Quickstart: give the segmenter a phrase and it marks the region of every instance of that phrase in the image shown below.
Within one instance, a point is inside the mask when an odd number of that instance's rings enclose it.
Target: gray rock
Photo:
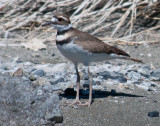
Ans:
[[[33,81],[37,80],[37,76],[36,75],[33,75],[29,76],[29,78],[32,82]]]
[[[1,74],[0,79],[0,116],[0,120],[1,124],[9,126],[10,125],[44,125],[45,122],[56,123],[61,123],[63,119],[60,108],[59,107],[59,99],[58,95],[53,93],[54,94],[44,92],[42,88],[39,86],[33,88],[31,82],[29,81],[24,80],[20,77],[2,76]]]
[[[83,77],[84,80],[89,80],[89,78],[88,74],[84,74]]]
[[[103,76],[104,79],[112,78],[111,74],[109,73],[111,72],[105,71],[103,72],[99,72],[98,74],[99,76]]]
[[[58,79],[55,81],[53,81],[49,82],[53,85],[55,85],[59,83],[60,82],[64,82],[65,81],[64,78],[60,78]]]
[[[128,78],[133,82],[137,82],[141,80],[141,75],[139,73],[132,71],[130,71],[127,75]]]
[[[138,72],[143,76],[147,78],[148,78],[152,71],[149,66],[143,66],[136,71]]]
[[[154,72],[151,74],[149,78],[151,79],[149,80],[160,81],[160,71],[155,71],[157,72]]]
[[[111,77],[115,79],[113,80],[117,80],[119,83],[123,83],[127,82],[127,80],[124,75],[125,74],[119,73],[117,73],[117,76]]]
[[[151,87],[151,83],[150,82],[146,82],[144,81],[142,82],[137,84],[136,86],[147,91],[149,90],[149,87]]]
[[[42,70],[38,70],[34,71],[33,75],[35,75],[41,77],[46,75],[46,73]]]
[[[101,85],[101,81],[96,81],[96,83],[95,81],[96,85]]]
[[[102,71],[104,72],[99,72],[99,76],[110,76],[110,73],[107,71]]]

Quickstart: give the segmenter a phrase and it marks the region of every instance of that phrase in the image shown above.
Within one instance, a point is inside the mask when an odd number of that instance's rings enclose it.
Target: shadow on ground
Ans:
[[[121,93],[119,93],[112,89],[109,93],[109,91],[93,90],[94,94],[93,95],[93,102],[95,98],[104,98],[110,96],[117,96],[120,97],[118,96],[131,97],[144,97],[146,96],[138,95],[123,93],[119,92]],[[67,88],[64,92],[64,93],[59,96],[69,99],[75,99],[76,95],[76,90],[75,92],[73,88]],[[84,90],[80,89],[80,98],[87,99],[88,99],[89,96],[88,93],[86,94],[83,93]]]

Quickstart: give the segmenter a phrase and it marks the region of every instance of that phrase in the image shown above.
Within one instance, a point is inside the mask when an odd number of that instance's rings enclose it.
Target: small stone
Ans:
[[[140,56],[144,56],[145,55],[141,53]]]
[[[47,74],[42,70],[37,70],[32,74],[35,75],[36,75],[40,77],[45,76]]]
[[[90,81],[88,80],[89,81],[85,81],[82,86],[85,88],[89,88]]]
[[[125,89],[129,89],[129,86],[125,86]]]
[[[148,78],[152,71],[151,70],[149,66],[144,66],[140,68],[136,71],[139,73],[143,76],[147,78]]]
[[[157,72],[153,72],[150,76],[150,80],[156,81],[160,81],[160,72],[159,71]]]
[[[107,88],[108,87],[104,86],[103,90],[107,90]]]
[[[30,66],[33,65],[29,62],[25,62],[24,65],[26,66]]]
[[[99,72],[99,76],[104,76],[102,77],[109,76],[110,76],[110,73],[106,71],[102,72]]]
[[[21,63],[24,62],[20,59],[19,59],[15,62],[17,63]]]
[[[85,80],[89,80],[89,78],[88,74],[84,74],[83,79]]]
[[[123,75],[121,76],[119,76],[115,77],[116,80],[117,78],[120,83],[124,83],[128,81],[127,80]]]
[[[65,81],[64,78],[61,78],[57,79],[57,80],[52,82],[52,81],[49,82],[53,85],[59,84],[57,83],[61,82],[64,82]]]
[[[148,57],[151,57],[153,55],[149,53],[148,52]]]
[[[7,65],[6,67],[5,65],[4,70],[10,70],[10,69]]]
[[[37,60],[34,60],[33,62],[34,64],[38,64],[41,63]]]
[[[33,57],[40,57],[40,54],[38,53],[34,53],[30,55]]]
[[[124,84],[122,83],[121,82],[118,86],[121,88],[124,88]]]
[[[53,53],[52,56],[53,57],[56,55]]]
[[[29,78],[32,82],[33,81],[37,80],[37,76],[33,75],[29,76]]]
[[[38,90],[37,93],[37,95],[42,95],[43,93],[43,91],[42,90]]]
[[[140,80],[141,80],[141,75],[139,73],[132,71],[128,73],[127,76],[131,81],[136,82]]]
[[[22,76],[23,75],[23,71],[22,68],[18,68],[13,74],[13,76]]]
[[[148,116],[151,117],[159,117],[159,112],[155,110],[156,111],[148,112]]]
[[[94,82],[97,84],[95,85],[101,85],[101,82],[99,81]]]

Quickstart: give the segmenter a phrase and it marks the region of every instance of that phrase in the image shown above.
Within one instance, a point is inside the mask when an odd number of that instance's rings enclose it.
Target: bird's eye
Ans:
[[[64,20],[63,18],[58,18],[59,23],[60,22]]]

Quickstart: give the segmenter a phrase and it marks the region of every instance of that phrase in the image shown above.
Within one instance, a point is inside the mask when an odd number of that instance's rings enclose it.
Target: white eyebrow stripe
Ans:
[[[54,16],[51,20],[52,22],[56,22],[57,20]]]

